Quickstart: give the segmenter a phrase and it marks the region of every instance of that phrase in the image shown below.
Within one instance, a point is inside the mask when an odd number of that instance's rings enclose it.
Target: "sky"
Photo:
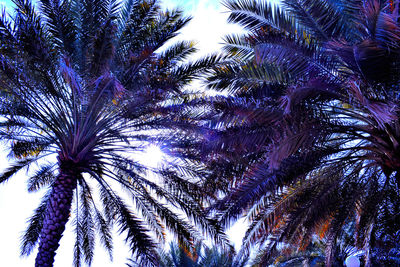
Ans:
[[[36,249],[29,257],[22,258],[19,256],[20,250],[20,238],[27,225],[27,219],[32,215],[33,211],[38,205],[44,191],[33,193],[27,193],[26,178],[23,172],[13,177],[6,183],[0,185],[0,255],[2,266],[34,266],[34,262],[37,251]],[[241,29],[234,25],[228,25],[226,21],[228,14],[218,0],[163,0],[162,5],[166,8],[170,9],[180,7],[184,9],[186,15],[191,15],[193,18],[189,25],[183,29],[177,39],[193,40],[197,43],[196,47],[200,50],[197,57],[218,51],[222,46],[222,36],[230,33],[237,32]],[[123,242],[123,236],[119,236],[115,233],[114,238],[114,260],[111,262],[102,247],[96,247],[94,259],[92,266],[125,266],[126,260],[129,256],[129,251]],[[73,236],[71,224],[68,223],[55,259],[55,267],[72,266],[74,236]],[[236,245],[236,247],[240,247],[240,241],[244,233],[244,226],[237,225],[229,231],[231,238]],[[7,155],[0,146],[0,172],[8,166]],[[10,0],[0,0],[0,5],[5,6],[8,11],[12,5]]]

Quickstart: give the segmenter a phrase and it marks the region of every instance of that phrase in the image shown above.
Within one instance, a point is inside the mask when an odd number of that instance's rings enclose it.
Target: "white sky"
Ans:
[[[27,219],[32,215],[33,211],[38,205],[43,192],[35,193],[27,193],[26,179],[22,173],[11,178],[7,183],[0,185],[0,257],[2,266],[34,266],[34,261],[36,254],[36,250],[27,258],[20,258],[20,238],[22,233],[25,229]],[[222,36],[234,32],[238,32],[238,27],[233,25],[228,25],[226,21],[228,14],[217,0],[163,0],[164,7],[171,8],[179,6],[185,8],[185,12],[189,15],[193,16],[193,19],[187,27],[182,30],[182,34],[177,38],[188,40],[193,40],[197,41],[197,46],[200,50],[200,55],[204,55],[217,51],[221,48]],[[123,239],[114,234],[114,262],[110,262],[107,255],[102,248],[96,247],[94,259],[92,266],[125,266],[126,260],[129,256],[129,251],[122,241]],[[72,266],[74,238],[70,224],[68,224],[54,263],[56,267]],[[236,225],[229,233],[232,240],[238,249],[244,233],[244,227],[240,225]],[[8,162],[5,154],[0,146],[0,171],[8,166]],[[11,1],[8,0],[0,2],[9,9]]]

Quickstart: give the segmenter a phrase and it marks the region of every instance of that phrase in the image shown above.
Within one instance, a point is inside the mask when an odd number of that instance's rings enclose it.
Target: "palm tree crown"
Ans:
[[[156,264],[154,237],[162,241],[165,235],[165,227],[177,234],[180,241],[188,246],[199,237],[190,221],[194,221],[214,237],[220,231],[202,215],[198,182],[206,172],[201,164],[192,164],[198,160],[196,152],[188,149],[191,142],[191,136],[182,137],[184,133],[195,130],[188,121],[178,119],[187,112],[173,105],[179,98],[182,88],[211,62],[182,63],[184,59],[195,51],[191,42],[180,42],[166,48],[162,46],[187,24],[190,18],[183,18],[181,11],[162,11],[156,0],[129,0],[123,3],[113,0],[38,0],[39,11],[29,0],[14,0],[15,8],[13,17],[4,12],[0,16],[0,109],[1,115],[0,136],[9,145],[14,162],[0,177],[0,182],[6,181],[17,172],[34,164],[38,166],[28,180],[29,191],[34,191],[46,186],[50,188],[32,217],[26,233],[23,237],[22,254],[29,254],[39,241],[39,249],[35,266],[52,266],[62,233],[70,216],[74,216],[76,243],[74,249],[75,264],[79,266],[82,259],[91,264],[96,231],[103,245],[111,252],[112,246],[110,228],[114,222],[118,224],[134,254],[145,264]],[[143,150],[144,142],[158,142],[173,161],[159,172],[159,180],[146,176],[146,166],[131,156],[133,152]],[[116,185],[126,191],[136,208],[136,212],[131,211]],[[170,204],[181,209],[191,220],[186,219],[170,209]],[[94,201],[96,195],[101,201]]]
[[[222,247],[209,247],[200,242],[195,245],[193,250],[189,251],[184,247],[175,243],[171,243],[168,251],[161,250],[158,252],[159,264],[160,267],[241,267],[245,266],[245,262],[236,261],[234,257],[236,255],[233,253],[228,251],[224,251]],[[141,265],[130,259],[126,266],[133,267],[138,267]]]
[[[278,243],[284,241],[304,249],[316,232],[327,239],[326,264],[331,265],[334,245],[345,224],[356,221],[356,245],[364,249],[368,265],[370,261],[370,247],[383,222],[396,213],[394,195],[398,196],[400,181],[400,137],[399,96],[400,30],[398,1],[360,0],[282,0],[279,7],[263,2],[247,0],[232,1],[228,0],[224,4],[231,10],[229,20],[239,24],[249,31],[245,35],[227,35],[225,49],[230,57],[226,63],[215,66],[209,81],[211,88],[227,91],[233,96],[213,103],[217,111],[214,135],[212,163],[220,174],[227,176],[235,187],[215,206],[220,221],[226,224],[246,212],[251,224],[245,237],[243,252],[248,253],[250,245],[255,242],[266,246],[265,263]]]

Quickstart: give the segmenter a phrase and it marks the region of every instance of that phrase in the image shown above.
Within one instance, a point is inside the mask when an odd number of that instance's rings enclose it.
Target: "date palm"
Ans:
[[[292,250],[290,244],[286,246],[282,245],[280,249],[276,251],[275,255],[271,257],[268,263],[262,262],[264,254],[264,251],[260,250],[260,258],[256,257],[251,266],[269,266],[271,265],[279,267],[290,266],[324,266],[324,255],[323,244],[315,242],[312,242],[304,251],[299,252],[294,247]],[[341,264],[337,266],[342,266]]]
[[[245,266],[245,262],[236,261],[234,257],[235,253],[232,251],[224,251],[222,247],[214,247],[210,248],[200,242],[195,245],[194,249],[188,250],[181,246],[175,243],[171,243],[168,251],[161,250],[158,252],[159,264],[160,267],[241,267]],[[127,266],[132,267],[141,266],[133,260],[129,260]]]
[[[252,244],[257,243],[268,246],[265,254],[266,260],[280,242],[290,243],[301,248],[307,245],[315,233],[323,234],[327,239],[326,264],[330,267],[333,259],[335,243],[346,223],[357,222],[355,237],[357,246],[364,249],[366,256],[366,265],[370,266],[372,238],[380,226],[377,222],[385,217],[381,214],[389,195],[399,196],[400,176],[399,142],[400,138],[399,97],[400,30],[398,1],[358,0],[282,0],[279,7],[263,1],[237,0],[224,2],[230,10],[230,21],[241,25],[247,30],[247,34],[226,36],[225,51],[231,56],[226,61],[215,66],[209,80],[210,87],[230,94],[228,98],[212,102],[216,109],[214,133],[210,138],[211,163],[218,175],[228,177],[219,181],[227,188],[229,183],[235,187],[213,207],[218,211],[217,218],[226,225],[246,213],[251,223],[244,240],[243,253],[247,255]]]
[[[155,251],[157,241],[163,241],[167,229],[176,234],[181,242],[188,246],[200,237],[192,222],[216,238],[220,230],[203,215],[199,183],[206,173],[195,150],[190,150],[191,136],[196,137],[195,128],[186,120],[180,119],[189,111],[177,108],[176,103],[181,103],[182,88],[211,63],[206,60],[192,63],[183,63],[184,59],[195,51],[191,42],[182,42],[163,47],[191,19],[183,17],[180,11],[162,11],[156,0],[131,0],[123,2],[112,0],[39,0],[37,9],[29,0],[14,0],[15,8],[13,17],[2,11],[0,19],[0,110],[1,116],[0,137],[10,148],[10,155],[15,161],[0,176],[0,182],[5,182],[20,170],[30,168],[28,186],[30,191],[48,187],[48,192],[30,220],[29,226],[23,238],[22,254],[29,254],[39,242],[39,249],[36,259],[36,266],[51,266],[67,221],[73,216],[76,238],[74,250],[75,265],[79,266],[82,259],[91,264],[96,232],[105,248],[112,252],[111,226],[116,223],[135,255],[144,265],[156,264]],[[133,153],[143,151],[146,142],[161,145],[172,163],[159,170],[153,170],[159,177],[148,176],[147,168]],[[135,210],[130,209],[127,198],[132,200]],[[176,207],[181,211],[171,210],[172,206]]]

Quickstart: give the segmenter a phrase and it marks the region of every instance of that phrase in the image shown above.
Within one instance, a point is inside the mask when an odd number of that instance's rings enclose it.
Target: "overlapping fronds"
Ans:
[[[208,68],[221,60],[218,56],[192,62],[186,61],[196,50],[192,42],[186,41],[165,45],[191,20],[179,10],[163,11],[157,1],[148,0],[116,1],[83,0],[57,1],[41,0],[34,6],[31,1],[15,0],[15,16],[3,12],[0,16],[0,136],[10,147],[10,158],[15,161],[0,177],[0,182],[5,182],[22,169],[29,169],[28,191],[34,191],[48,187],[50,191],[34,214],[23,238],[22,253],[27,256],[40,241],[40,251],[49,251],[41,247],[51,231],[52,220],[64,213],[65,220],[72,216],[75,229],[74,264],[79,267],[83,261],[90,265],[94,257],[93,252],[97,233],[102,245],[112,254],[111,226],[117,225],[138,261],[146,265],[157,265],[155,247],[164,241],[166,231],[171,231],[182,243],[190,247],[205,234],[224,244],[228,243],[220,227],[206,215],[202,206],[204,199],[201,184],[209,173],[201,162],[200,149],[204,127],[194,121],[208,112],[189,110],[184,104],[183,87],[195,78],[204,74]],[[164,148],[167,162],[158,168],[153,168],[137,159],[150,143]],[[72,187],[68,202],[72,205],[71,214],[53,206],[54,199],[67,197],[66,188]],[[113,188],[117,185],[121,186],[124,198]],[[58,240],[53,240],[47,247],[57,248]],[[133,202],[132,208],[125,199],[125,195]],[[99,193],[101,202],[94,201]]]
[[[225,50],[229,57],[213,68],[208,79],[209,87],[226,92],[230,96],[214,101],[213,131],[210,138],[209,163],[215,174],[224,177],[216,180],[215,191],[221,190],[224,194],[209,210],[225,225],[246,214],[250,224],[241,253],[247,257],[254,244],[264,249],[261,262],[267,264],[282,242],[300,249],[305,248],[317,233],[326,238],[325,259],[326,265],[332,265],[337,240],[344,236],[344,225],[355,224],[353,244],[366,252],[366,262],[370,263],[375,230],[381,233],[383,226],[375,221],[389,198],[390,193],[398,192],[400,166],[399,147],[400,135],[398,73],[399,56],[398,21],[398,3],[394,1],[284,0],[279,7],[266,2],[268,1],[224,1],[231,13],[229,20],[242,26],[248,31],[241,35],[227,36]]]
[[[240,267],[245,266],[245,261],[240,261],[236,260],[233,253],[229,251],[225,251],[215,247],[211,248],[200,242],[195,244],[194,248],[189,250],[180,243],[170,243],[170,247],[168,251],[162,250],[157,251],[157,256],[159,260],[160,267],[178,267],[182,266],[193,267],[207,266],[212,267]],[[129,259],[129,263],[126,264],[131,267],[140,266],[135,260]]]

